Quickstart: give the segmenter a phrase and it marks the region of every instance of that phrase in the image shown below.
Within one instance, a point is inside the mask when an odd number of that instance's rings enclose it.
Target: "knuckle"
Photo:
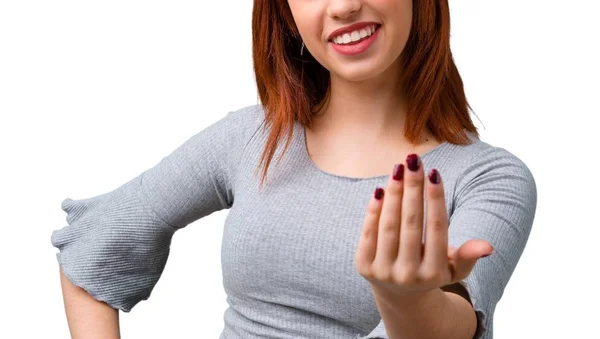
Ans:
[[[443,201],[445,196],[444,192],[441,181],[439,184],[435,185],[430,185],[426,188],[427,192],[427,194],[431,199]]]
[[[421,227],[421,225],[419,225],[419,219],[417,214],[413,213],[407,213],[405,216],[405,224],[402,226],[406,225],[406,227],[413,228],[415,229]]]
[[[356,263],[356,269],[358,273],[362,276],[366,278],[372,278],[372,271],[370,265],[367,265],[363,263],[357,262]]]
[[[428,192],[431,195],[429,196],[435,200],[437,200],[441,203],[445,204],[445,194],[443,189],[441,186],[441,181],[439,184],[434,187]]]
[[[395,283],[402,284],[402,285],[409,284],[413,284],[416,280],[416,269],[408,265],[406,265],[399,269],[398,269],[394,276]]]
[[[373,231],[370,227],[364,227],[364,225],[361,234],[361,236],[365,238],[364,239],[370,240],[372,237],[374,232]]]
[[[393,221],[387,221],[386,222],[382,222],[382,223],[380,226],[381,230],[386,233],[392,233],[396,232],[398,228]]]
[[[436,283],[440,282],[441,283],[443,277],[440,271],[431,269],[430,269],[423,271],[421,275],[421,280],[425,282],[432,282]]]
[[[357,251],[354,257],[354,264],[357,270],[361,272],[365,272],[370,268],[371,264],[369,260],[365,258],[366,257]]]
[[[379,281],[387,282],[391,281],[392,274],[389,268],[382,268],[374,270],[373,274],[373,278]]]
[[[420,188],[423,184],[423,179],[420,177],[414,177],[406,180],[404,184],[405,184],[406,187],[413,188]]]
[[[443,231],[446,227],[446,223],[445,223],[441,220],[436,218],[436,219],[433,220],[427,223],[427,227],[430,227],[432,230],[437,231]]]
[[[403,192],[403,186],[401,182],[392,181],[386,188],[386,191],[388,191],[392,194],[399,194]]]

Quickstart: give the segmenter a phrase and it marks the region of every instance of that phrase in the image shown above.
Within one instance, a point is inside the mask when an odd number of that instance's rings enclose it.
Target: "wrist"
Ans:
[[[438,307],[447,302],[447,295],[439,288],[423,291],[404,293],[389,293],[388,291],[375,287],[372,288],[374,297],[378,306],[394,311],[394,313],[401,313],[407,310],[413,310],[423,308],[429,309]]]

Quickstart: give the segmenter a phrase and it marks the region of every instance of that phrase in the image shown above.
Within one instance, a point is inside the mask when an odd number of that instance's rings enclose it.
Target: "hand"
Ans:
[[[370,282],[374,291],[391,297],[423,294],[428,291],[462,280],[469,275],[477,260],[492,253],[494,249],[488,242],[476,239],[467,241],[458,250],[448,246],[448,219],[443,186],[439,172],[432,168],[426,181],[421,161],[415,153],[406,158],[406,167],[403,163],[396,165],[385,190],[377,188],[368,205],[358,246],[355,256],[355,265],[358,272]],[[423,225],[423,199],[424,185],[426,194],[426,226]],[[423,228],[425,228],[425,241],[423,245]],[[374,198],[381,192],[381,200]],[[401,178],[394,181],[394,176]]]

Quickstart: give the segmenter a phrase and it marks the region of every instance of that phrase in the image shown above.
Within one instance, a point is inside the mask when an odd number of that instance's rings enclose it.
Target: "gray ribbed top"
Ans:
[[[193,136],[154,166],[117,188],[100,195],[80,200],[65,199],[62,203],[68,225],[53,231],[50,242],[61,251],[56,254],[66,276],[97,299],[127,313],[140,301],[148,299],[166,264],[172,237],[177,230],[216,211],[230,208],[224,228],[221,257],[224,287],[229,305],[224,315],[224,328],[219,339],[258,338],[363,338],[388,338],[368,282],[356,272],[353,263],[367,204],[376,186],[385,187],[390,174],[362,179],[332,174],[319,169],[307,154],[304,129],[296,122],[292,141],[281,162],[276,162],[286,142],[281,142],[269,169],[266,185],[258,192],[259,175],[254,175],[268,134],[263,129],[264,112],[261,105],[252,105],[232,112]],[[477,338],[493,339],[493,317],[495,308],[519,260],[531,231],[537,200],[536,184],[528,167],[516,156],[502,148],[492,146],[471,135],[473,143],[465,146],[443,143],[421,156],[424,169],[437,168],[442,176],[450,220],[449,245],[457,247],[474,238],[486,240],[496,249],[494,254],[479,261],[464,282],[479,320]]]

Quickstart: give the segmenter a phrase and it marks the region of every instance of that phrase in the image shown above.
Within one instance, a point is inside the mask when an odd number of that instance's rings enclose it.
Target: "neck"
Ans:
[[[413,147],[404,136],[402,132],[405,124],[406,108],[406,102],[403,89],[399,81],[399,71],[394,67],[390,67],[379,75],[362,81],[349,81],[331,72],[330,95],[329,100],[313,118],[313,130],[322,135],[346,137],[359,135],[362,143],[378,143],[391,144],[404,148]],[[429,131],[425,131],[420,142],[414,145],[416,146],[425,140],[430,135]]]

